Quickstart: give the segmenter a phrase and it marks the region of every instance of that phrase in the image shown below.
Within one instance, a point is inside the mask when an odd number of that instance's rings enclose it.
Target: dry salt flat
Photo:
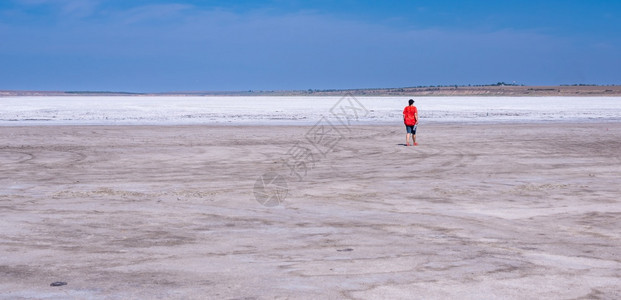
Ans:
[[[357,114],[357,124],[386,125],[398,123],[403,108],[407,103],[407,98],[401,97],[198,97],[162,97],[137,96],[87,97],[76,96],[72,97],[0,97],[0,126],[43,125],[192,125],[313,125],[324,116],[329,116],[339,104],[349,103],[366,108],[365,114]],[[585,122],[621,121],[621,102],[619,97],[417,97],[415,105],[420,109],[424,123],[445,123],[449,122],[470,123],[579,121]]]
[[[46,107],[43,98],[28,99],[19,106],[20,98],[2,98],[0,135],[0,299],[104,298],[251,299],[295,298],[306,299],[451,299],[617,299],[621,297],[621,193],[619,100],[614,98],[520,99],[462,99],[434,98],[416,99],[424,119],[419,128],[419,147],[403,147],[405,130],[399,120],[403,99],[384,98],[326,99],[302,99],[303,105],[280,99],[172,99],[155,101],[180,100],[166,109],[142,99],[57,99]],[[343,103],[356,106],[358,115],[338,115]],[[251,101],[262,115],[248,117]],[[280,181],[264,182],[267,174],[278,174]],[[55,282],[67,282],[61,286],[49,286]]]

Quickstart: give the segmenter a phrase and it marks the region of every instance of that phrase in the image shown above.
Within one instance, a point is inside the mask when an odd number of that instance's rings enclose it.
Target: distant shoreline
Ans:
[[[531,86],[503,85],[490,85],[488,86],[436,86],[389,88],[353,89],[307,90],[273,91],[194,91],[149,93],[141,93],[102,91],[36,91],[14,90],[0,90],[0,97],[39,96],[342,96],[348,94],[356,96],[405,96],[409,97],[458,96],[507,96],[511,97],[530,96],[540,96],[544,97],[555,96],[621,96],[621,85],[602,86],[596,85]]]

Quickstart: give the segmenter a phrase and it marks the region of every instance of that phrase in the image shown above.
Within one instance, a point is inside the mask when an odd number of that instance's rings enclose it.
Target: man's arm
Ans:
[[[415,116],[415,124],[418,124],[418,114],[416,111]]]

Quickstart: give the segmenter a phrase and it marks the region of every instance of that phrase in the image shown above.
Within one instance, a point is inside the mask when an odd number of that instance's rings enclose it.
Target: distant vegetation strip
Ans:
[[[347,94],[358,96],[405,96],[409,97],[432,96],[621,96],[621,85],[605,85],[579,84],[552,86],[527,86],[501,82],[490,85],[448,85],[393,88],[336,89],[277,90],[216,91],[187,91],[156,93],[117,92],[109,91],[5,91],[0,90],[0,97],[15,96],[341,96]]]
[[[87,95],[87,94],[100,95],[118,94],[121,95],[142,95],[142,93],[124,92],[103,91],[66,91],[62,93],[68,94]]]

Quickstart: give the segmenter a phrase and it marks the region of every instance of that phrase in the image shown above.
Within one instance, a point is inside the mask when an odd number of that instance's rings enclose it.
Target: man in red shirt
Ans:
[[[410,99],[409,101],[409,105],[404,108],[403,115],[407,133],[406,134],[406,146],[410,146],[409,141],[412,136],[413,145],[415,146],[419,145],[416,142],[416,132],[418,121],[418,114],[416,106],[414,106],[414,100]]]

